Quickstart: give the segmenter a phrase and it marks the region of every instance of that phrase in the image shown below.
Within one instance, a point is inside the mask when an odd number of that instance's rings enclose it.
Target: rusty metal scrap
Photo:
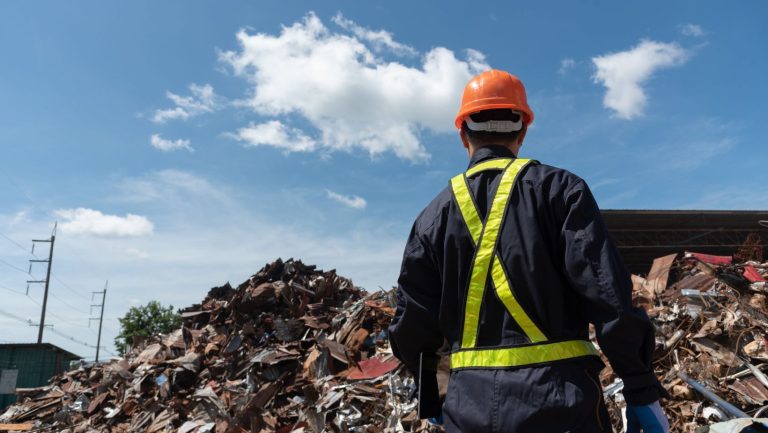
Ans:
[[[123,358],[96,365],[88,365],[52,378],[49,386],[25,391],[19,402],[0,415],[0,423],[43,432],[92,433],[198,433],[333,432],[356,433],[424,432],[437,431],[416,417],[416,405],[411,400],[414,381],[392,354],[384,331],[394,315],[394,295],[390,292],[367,293],[333,271],[324,272],[295,260],[276,260],[235,288],[228,284],[211,289],[200,304],[181,310],[183,327],[167,335],[154,337],[137,345]]]
[[[768,317],[766,307],[768,264],[753,261],[735,262],[732,257],[687,253],[678,258],[667,256],[655,260],[647,277],[633,275],[633,299],[636,305],[645,308],[656,328],[656,348],[654,356],[654,367],[658,378],[670,395],[663,404],[670,419],[672,432],[693,433],[702,426],[726,420],[735,414],[751,416],[760,415],[768,411],[768,378],[763,372],[768,365]],[[609,367],[602,372],[601,378],[616,431],[621,431],[620,407],[624,405],[618,379]],[[708,399],[714,395],[723,400],[719,406]],[[723,403],[731,410],[723,411]]]

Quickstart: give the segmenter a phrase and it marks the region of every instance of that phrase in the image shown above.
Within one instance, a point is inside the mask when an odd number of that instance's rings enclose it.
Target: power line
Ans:
[[[28,272],[28,271],[14,265],[2,259],[0,259],[0,263],[4,264],[10,268],[11,268],[27,275],[34,276]]]
[[[0,289],[1,289],[15,293],[19,294],[23,296],[27,296],[26,295],[24,292],[20,291],[18,291],[9,287],[2,285],[0,285]]]
[[[16,189],[20,191],[25,198],[34,205],[39,207],[35,201],[29,196],[25,190],[21,188],[21,187],[6,171],[1,168],[0,167],[0,171]]]
[[[25,319],[12,313],[10,313],[1,309],[0,310],[0,314],[13,319],[22,323],[28,324],[32,323],[30,319]]]
[[[54,328],[51,328],[50,331],[55,334],[61,336],[59,337],[65,338],[71,341],[89,348],[95,348],[97,347],[86,342],[79,340],[74,337],[70,336],[69,335],[59,331]]]
[[[90,314],[90,313],[75,307],[52,293],[50,293],[50,296],[56,299],[60,302],[68,307],[73,310],[83,314]]]
[[[77,291],[63,281],[58,277],[54,275],[53,278],[65,288],[72,293],[84,299],[89,299],[87,296]],[[8,236],[1,232],[0,231],[0,236],[1,236],[13,244],[26,253],[36,258],[40,258],[38,256],[28,250],[20,244]],[[7,265],[13,268],[21,271],[30,275],[30,272],[24,270],[8,263],[0,259],[3,262]]]
[[[65,283],[60,279],[56,276],[53,276],[54,279],[71,292],[84,299],[88,299],[86,296],[78,292]]]
[[[1,236],[6,239],[13,244],[18,247],[23,251],[36,257],[34,254],[33,254],[20,244],[11,238],[4,234],[5,233],[0,232],[0,236]]]

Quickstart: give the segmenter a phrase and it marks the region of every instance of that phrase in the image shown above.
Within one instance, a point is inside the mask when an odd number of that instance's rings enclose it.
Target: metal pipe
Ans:
[[[704,385],[688,377],[683,371],[678,371],[678,377],[679,377],[695,390],[704,396],[705,398],[714,403],[730,416],[733,418],[751,418],[751,416],[732,404],[723,399],[711,391]]]

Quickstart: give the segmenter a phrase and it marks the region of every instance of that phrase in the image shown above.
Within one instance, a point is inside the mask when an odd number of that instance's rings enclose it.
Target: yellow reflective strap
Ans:
[[[500,170],[505,168],[509,164],[510,160],[509,158],[498,158],[483,162],[478,164],[466,171],[466,176],[470,177],[480,172],[487,170],[496,169]]]
[[[515,321],[520,327],[523,332],[529,339],[533,343],[548,341],[547,338],[543,333],[534,323],[525,312],[522,307],[514,296],[507,277],[504,271],[498,253],[493,263],[491,274],[497,295]]]
[[[464,220],[471,234],[473,240],[476,244],[482,232],[483,224],[476,209],[468,187],[467,188],[466,179],[464,174],[459,174],[451,179],[452,190],[458,204]]]
[[[492,349],[475,349],[460,351],[451,354],[451,369],[470,368],[493,368],[514,367],[544,363],[592,355],[598,356],[597,350],[591,342],[583,340],[570,340],[558,342],[538,344],[534,345]]]
[[[477,247],[472,267],[466,301],[461,348],[473,348],[476,344],[480,309],[492,259],[495,255],[496,247],[499,231],[510,195],[516,179],[522,167],[530,161],[525,159],[516,159],[504,169],[481,234],[479,243]]]
[[[513,318],[531,342],[538,342],[547,341],[546,337],[525,312],[514,296],[507,277],[501,265],[500,256],[496,252],[491,271],[492,278],[497,295]],[[473,242],[477,245],[482,231],[482,224],[474,204],[469,195],[463,176],[459,175],[452,180],[452,186],[454,194],[457,198],[461,212],[472,235]]]

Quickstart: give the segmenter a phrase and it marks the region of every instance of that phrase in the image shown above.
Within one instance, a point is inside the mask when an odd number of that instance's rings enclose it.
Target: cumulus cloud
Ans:
[[[171,140],[162,138],[159,134],[153,134],[150,139],[150,142],[152,146],[158,149],[166,152],[178,150],[183,149],[193,152],[194,150],[190,145],[190,140],[186,139],[181,139]]]
[[[107,237],[135,237],[153,234],[154,226],[146,217],[128,213],[125,217],[105,214],[97,210],[85,208],[76,208],[55,210],[55,215],[64,221],[59,225],[63,232],[75,235],[89,235]]]
[[[136,248],[129,248],[125,250],[125,253],[129,256],[143,260],[148,259],[150,256],[147,252]]]
[[[563,75],[567,73],[569,70],[574,68],[576,63],[574,59],[570,58],[566,58],[561,60],[560,65],[560,69],[558,70],[559,74]]]
[[[375,31],[359,25],[352,21],[345,18],[340,12],[332,18],[333,22],[342,28],[350,32],[360,39],[371,43],[374,49],[378,51],[387,49],[395,54],[402,55],[409,55],[414,56],[418,54],[418,51],[407,45],[395,41],[392,33],[384,30],[379,30]]]
[[[213,112],[218,106],[218,99],[211,84],[200,85],[192,84],[189,87],[192,96],[182,96],[168,91],[165,96],[173,102],[175,106],[167,109],[160,109],[155,111],[152,121],[156,123],[163,123],[167,121],[176,119],[185,120],[201,114]]]
[[[238,76],[245,78],[252,86],[245,104],[258,114],[283,120],[298,115],[315,128],[315,132],[298,131],[286,132],[283,122],[252,125],[234,134],[249,142],[243,135],[255,128],[259,132],[271,132],[274,139],[257,138],[256,145],[270,145],[292,150],[296,146],[286,144],[283,135],[299,137],[298,148],[302,150],[344,150],[363,149],[374,155],[391,151],[404,160],[419,161],[430,157],[419,139],[420,131],[446,132],[453,131],[453,117],[459,104],[463,87],[473,75],[489,68],[482,53],[469,49],[462,61],[450,50],[439,46],[422,55],[418,67],[376,57],[373,36],[355,33],[356,24],[340,16],[335,20],[352,29],[353,35],[331,32],[315,14],[310,13],[302,20],[284,28],[278,35],[240,31],[237,35],[240,47],[236,50],[222,53],[220,59]],[[389,39],[378,37],[379,45]],[[315,140],[300,137],[317,136]]]
[[[183,203],[188,203],[192,197],[203,198],[209,203],[216,201],[218,206],[223,201],[227,200],[228,194],[223,188],[214,186],[204,178],[189,172],[173,169],[165,169],[137,177],[126,178],[119,183],[120,194],[116,194],[120,201],[130,203],[148,203],[152,202],[165,204],[178,208]]]
[[[249,146],[259,146],[263,145],[276,147],[284,150],[288,152],[304,152],[316,150],[317,145],[316,141],[304,134],[304,132],[298,129],[288,127],[278,120],[272,120],[267,122],[259,124],[255,124],[251,123],[249,126],[241,128],[234,134],[236,139],[244,142]]]
[[[688,23],[680,26],[680,33],[686,36],[699,37],[706,35],[701,26],[692,23]]]
[[[326,190],[327,196],[331,199],[346,206],[356,209],[364,209],[367,205],[366,200],[361,197],[354,195],[344,195],[330,190]]]
[[[681,65],[687,61],[688,57],[687,51],[675,43],[666,43],[649,40],[642,40],[638,45],[626,51],[607,54],[591,58],[597,70],[593,76],[594,82],[604,85],[606,90],[602,105],[615,111],[617,116],[624,119],[632,119],[642,115],[647,102],[647,97],[642,86],[657,70]]]

